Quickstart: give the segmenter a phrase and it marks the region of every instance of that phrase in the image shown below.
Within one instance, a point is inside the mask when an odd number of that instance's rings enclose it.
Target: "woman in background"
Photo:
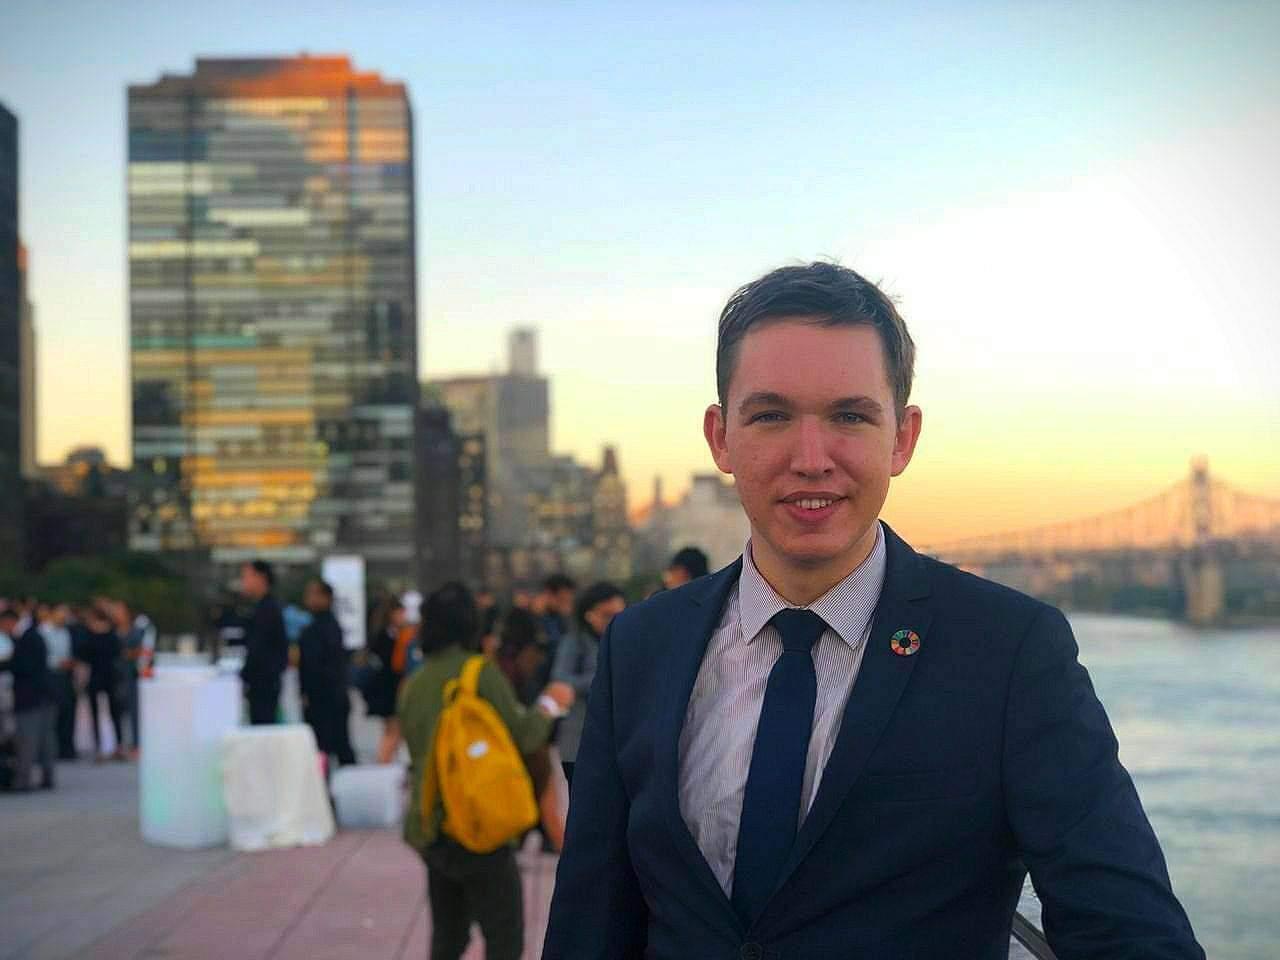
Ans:
[[[375,612],[368,647],[372,656],[370,662],[372,672],[362,693],[365,697],[368,715],[384,718],[383,731],[377,750],[377,763],[391,763],[400,742],[400,727],[396,712],[396,699],[402,673],[396,670],[394,653],[402,630],[406,624],[406,613],[402,603],[394,598],[388,598],[381,603]]]

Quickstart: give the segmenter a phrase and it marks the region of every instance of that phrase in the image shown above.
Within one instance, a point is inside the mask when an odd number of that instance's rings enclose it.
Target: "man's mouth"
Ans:
[[[820,492],[810,493],[806,492],[784,498],[782,502],[790,507],[804,511],[817,513],[826,509],[846,498],[827,492]]]

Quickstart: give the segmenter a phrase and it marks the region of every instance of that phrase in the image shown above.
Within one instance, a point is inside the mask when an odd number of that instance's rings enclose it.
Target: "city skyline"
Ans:
[[[675,496],[711,465],[700,436],[701,409],[713,398],[714,319],[732,288],[777,264],[830,255],[886,283],[921,348],[914,398],[926,411],[917,462],[896,482],[884,515],[906,536],[928,541],[1118,508],[1180,478],[1190,457],[1202,453],[1237,486],[1265,492],[1279,485],[1280,386],[1275,379],[1280,288],[1265,252],[1280,245],[1276,126],[1280,70],[1268,53],[1280,16],[1266,6],[1170,7],[1156,24],[1126,6],[1090,12],[991,5],[979,19],[932,5],[871,22],[754,8],[727,25],[710,10],[655,7],[653,23],[600,12],[481,10],[464,16],[391,4],[366,23],[325,5],[307,19],[233,4],[196,39],[143,3],[127,26],[86,5],[68,30],[68,12],[8,11],[0,67],[0,95],[23,123],[23,218],[40,339],[40,461],[90,442],[127,461],[121,106],[125,85],[190,68],[197,56],[338,52],[405,83],[415,103],[420,192],[421,380],[493,372],[510,327],[537,326],[551,392],[552,448],[592,462],[606,443],[618,445],[633,504],[643,504],[656,473]],[[102,370],[78,395],[59,387],[59,368]],[[763,58],[760,36],[778,38]]]

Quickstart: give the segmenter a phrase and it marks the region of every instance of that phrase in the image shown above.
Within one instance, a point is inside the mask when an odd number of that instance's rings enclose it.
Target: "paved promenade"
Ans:
[[[60,764],[58,791],[0,797],[0,959],[45,960],[73,957],[113,960],[176,958],[183,960],[290,960],[426,958],[430,927],[425,902],[425,876],[419,859],[399,841],[398,831],[342,831],[326,846],[247,854],[221,849],[188,852],[148,846],[138,833],[136,765]],[[526,884],[528,958],[537,958],[554,879],[554,857],[534,852],[520,855]],[[484,956],[478,934],[466,960]]]

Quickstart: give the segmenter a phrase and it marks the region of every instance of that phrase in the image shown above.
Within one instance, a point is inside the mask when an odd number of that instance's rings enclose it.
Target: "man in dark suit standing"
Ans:
[[[282,683],[282,675],[287,665],[288,643],[281,608],[272,593],[275,579],[271,565],[261,559],[241,566],[241,593],[255,604],[245,634],[246,655],[241,674],[248,703],[251,725],[272,724],[276,722]]]
[[[311,622],[299,634],[299,682],[305,720],[313,729],[319,750],[326,755],[336,755],[340,764],[355,764],[356,760],[349,738],[349,720],[350,704],[347,687],[348,660],[341,627],[332,611],[333,589],[327,582],[317,579],[306,584],[303,603],[312,616]]]
[[[735,292],[721,315],[717,353],[718,400],[704,415],[704,431],[717,467],[733,475],[752,533],[742,557],[723,571],[625,610],[603,637],[576,769],[566,839],[545,945],[545,960],[601,958],[835,958],[1005,960],[1012,918],[1028,869],[1042,901],[1044,930],[1059,958],[1204,958],[1170,884],[1165,863],[1062,613],[1029,597],[918,555],[878,519],[891,479],[907,468],[921,430],[922,411],[908,404],[915,350],[904,323],[885,294],[850,269],[819,263],[777,270]]]
[[[11,672],[13,679],[13,698],[17,748],[14,789],[20,791],[31,790],[31,772],[33,764],[38,762],[42,770],[42,789],[53,789],[56,781],[56,742],[54,716],[54,693],[52,677],[49,671],[47,645],[37,626],[33,625],[20,632],[18,614],[12,610],[0,611],[0,631],[13,639],[12,657],[0,663],[0,670]]]

